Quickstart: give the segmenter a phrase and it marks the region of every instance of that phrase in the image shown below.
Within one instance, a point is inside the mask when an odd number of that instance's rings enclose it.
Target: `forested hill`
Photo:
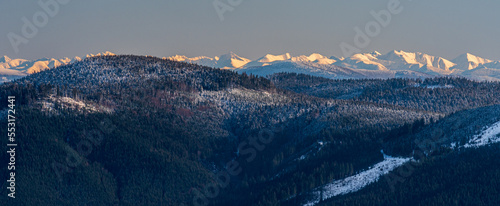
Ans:
[[[19,153],[18,178],[18,198],[8,201],[5,189],[0,192],[0,202],[16,205],[193,205],[195,199],[211,205],[264,205],[299,204],[303,194],[328,183],[360,173],[385,158],[380,151],[384,149],[394,154],[405,154],[409,147],[406,140],[413,134],[435,125],[446,126],[435,122],[454,112],[498,103],[498,96],[490,93],[498,88],[497,84],[467,82],[461,79],[403,80],[347,80],[337,81],[293,74],[280,74],[269,79],[191,64],[151,57],[122,55],[93,57],[0,85],[0,122],[4,124],[7,105],[7,96],[16,96],[17,136]],[[241,172],[231,176],[226,184],[218,185],[217,194],[212,194],[205,187],[218,183],[214,175],[228,170],[228,162],[236,162]],[[6,151],[7,139],[1,138],[0,149]],[[8,164],[9,158],[2,156],[0,164]],[[6,133],[6,127],[0,127],[0,134]],[[0,178],[7,178],[6,173],[1,173]],[[459,101],[456,96],[466,99]]]
[[[417,206],[430,205],[496,205],[500,204],[498,185],[500,184],[500,173],[498,161],[500,154],[500,104],[471,110],[461,111],[442,119],[434,124],[429,125],[417,132],[390,133],[385,141],[384,150],[398,156],[405,155],[413,156],[417,161],[409,163],[383,177],[376,183],[359,192],[343,196],[339,196],[323,202],[318,205],[378,205],[382,206],[403,205]]]
[[[49,84],[76,88],[84,92],[93,92],[106,89],[111,86],[117,87],[136,86],[146,87],[149,81],[166,81],[176,85],[179,89],[186,88],[197,90],[219,90],[231,87],[244,87],[250,89],[272,89],[272,86],[268,80],[264,78],[249,77],[248,75],[238,75],[237,73],[227,70],[223,70],[192,64],[168,60],[152,57],[125,55],[117,56],[101,56],[91,57],[75,63],[58,67],[54,69],[31,75],[15,82],[23,84]]]
[[[484,82],[475,81],[464,78],[445,77],[425,79],[392,79],[384,80],[376,79],[354,80],[335,80],[301,74],[287,73],[279,73],[269,77],[277,87],[313,96],[332,99],[347,99],[385,104],[389,104],[429,111],[447,113],[452,113],[457,111],[491,105],[500,104],[500,82]]]

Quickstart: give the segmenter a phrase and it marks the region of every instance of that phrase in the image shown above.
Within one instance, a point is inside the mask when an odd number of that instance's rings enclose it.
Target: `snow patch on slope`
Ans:
[[[468,143],[463,146],[465,148],[469,148],[473,147],[475,148],[491,144],[500,142],[500,122],[497,122],[484,130],[481,134],[474,136]]]
[[[102,112],[105,113],[113,113],[114,111],[113,109],[99,105],[88,103],[68,97],[57,97],[52,95],[44,100],[37,102],[41,106],[41,110],[47,112],[53,112],[58,113],[58,109],[70,109],[74,111],[96,113]]]
[[[384,154],[384,161],[381,162],[371,167],[370,169],[353,176],[344,179],[338,180],[326,185],[316,189],[313,193],[313,200],[303,205],[310,206],[315,205],[319,203],[321,199],[325,199],[358,191],[370,184],[374,183],[382,176],[413,159],[410,158],[392,157]],[[321,190],[323,190],[323,197],[321,197]]]

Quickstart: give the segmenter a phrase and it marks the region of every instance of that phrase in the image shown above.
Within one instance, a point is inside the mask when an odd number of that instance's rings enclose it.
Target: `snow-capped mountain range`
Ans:
[[[197,64],[205,66],[227,69],[229,69],[240,68],[248,64],[251,60],[241,57],[237,55],[232,52],[229,53],[224,55],[222,55],[219,57],[217,56],[213,58],[204,56],[189,58],[185,56],[178,55],[166,58],[164,59],[167,59],[175,61],[180,61]]]
[[[28,75],[56,67],[82,60],[82,58],[77,56],[71,59],[66,57],[61,59],[47,58],[43,58],[34,60],[18,59],[12,59],[6,56],[2,56],[0,59],[0,83],[23,77]],[[116,55],[108,51],[101,53],[95,54],[89,54],[85,57]]]
[[[494,61],[476,56],[468,53],[461,55],[453,60],[418,52],[408,52],[395,50],[382,55],[380,52],[360,53],[347,58],[327,57],[317,53],[314,53],[308,56],[303,55],[294,57],[288,53],[277,55],[267,54],[253,61],[239,56],[231,52],[228,54],[212,58],[203,56],[190,58],[183,56],[166,57],[166,59],[181,61],[198,64],[206,66],[228,69],[232,69],[238,72],[244,72],[263,76],[279,72],[290,72],[303,73],[330,78],[384,78],[405,77],[412,78],[450,75],[457,76],[461,76],[477,80],[487,80],[500,81],[500,61]]]
[[[229,69],[239,72],[263,76],[281,72],[290,72],[301,73],[335,79],[360,78],[424,78],[436,76],[460,76],[476,80],[500,81],[500,61],[495,61],[483,58],[467,53],[450,60],[440,57],[418,52],[394,51],[383,54],[376,51],[369,53],[359,53],[347,58],[333,56],[329,57],[316,53],[309,55],[293,56],[289,53],[278,55],[267,54],[253,61],[247,58],[242,57],[232,52],[220,56],[212,57],[202,56],[190,58],[186,56],[178,55],[163,58],[169,60],[187,62],[216,68]],[[59,59],[45,58],[35,60],[13,59],[3,55],[0,59],[0,83],[8,81],[41,71],[81,60],[81,57]],[[85,57],[104,55],[116,55],[110,52],[105,52],[94,55],[90,54]]]

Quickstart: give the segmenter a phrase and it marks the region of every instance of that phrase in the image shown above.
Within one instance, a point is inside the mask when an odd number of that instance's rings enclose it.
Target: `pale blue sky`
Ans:
[[[0,55],[6,55],[13,58],[70,57],[109,50],[121,54],[139,54],[159,56],[170,56],[176,54],[195,56],[203,55],[212,56],[223,54],[231,51],[248,58],[255,59],[267,53],[277,54],[289,52],[293,55],[309,54],[315,52],[327,55],[343,56],[339,46],[342,41],[353,45],[354,27],[362,27],[374,19],[370,14],[371,10],[378,11],[387,8],[387,0],[245,0],[232,11],[224,14],[225,21],[220,20],[213,6],[213,0],[71,0],[67,5],[62,5],[58,14],[50,18],[46,26],[39,29],[38,33],[25,44],[19,45],[19,52],[15,53],[7,36],[10,31],[21,36],[22,17],[32,18],[35,13],[42,10],[38,5],[37,1],[0,1]],[[368,52],[375,50],[385,53],[392,50],[418,51],[451,59],[463,53],[468,52],[491,59],[500,60],[500,11],[500,1],[474,0],[467,1],[463,0],[400,0],[404,10],[399,14],[395,15],[387,28],[383,28],[380,34],[372,38],[369,46],[360,50]]]

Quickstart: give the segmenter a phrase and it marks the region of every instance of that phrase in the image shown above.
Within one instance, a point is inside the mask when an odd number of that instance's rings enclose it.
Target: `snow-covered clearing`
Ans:
[[[411,158],[391,157],[384,154],[384,161],[383,161],[356,175],[348,177],[344,179],[338,180],[324,186],[315,189],[313,193],[313,200],[303,205],[311,206],[319,203],[321,199],[327,199],[335,196],[342,195],[358,191],[370,184],[375,182],[382,176],[386,174],[407,162],[411,160]],[[321,198],[321,190],[323,193]]]
[[[59,109],[65,109],[63,108],[79,111],[84,111],[94,113],[101,112],[108,113],[112,113],[114,110],[111,108],[95,104],[88,103],[68,97],[59,97],[51,96],[39,102],[38,102],[41,106],[42,111],[49,111],[49,112],[58,110]],[[58,104],[60,108],[56,108],[56,104]]]
[[[466,144],[462,147],[469,148],[474,147],[478,147],[486,145],[500,142],[500,122],[498,122],[487,128],[480,134],[475,136]]]

